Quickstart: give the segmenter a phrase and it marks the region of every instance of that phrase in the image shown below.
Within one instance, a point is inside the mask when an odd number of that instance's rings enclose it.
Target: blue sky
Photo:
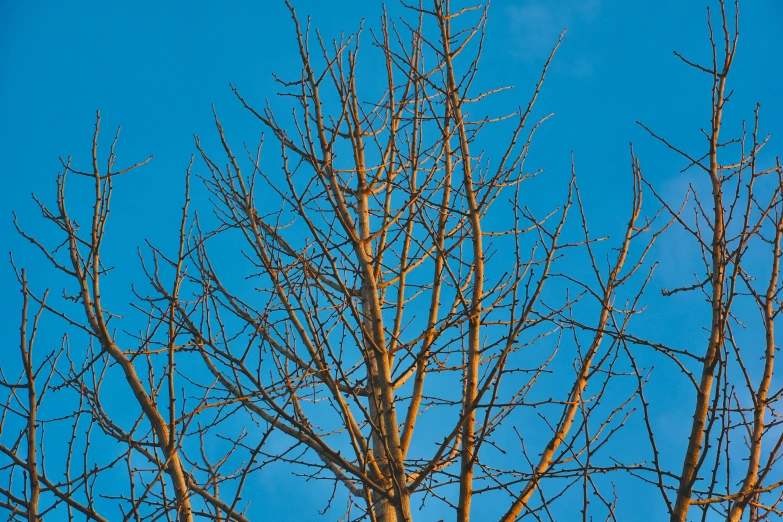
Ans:
[[[36,289],[53,285],[47,265],[14,231],[10,211],[15,210],[28,230],[45,234],[30,192],[51,203],[61,156],[73,156],[76,167],[87,165],[96,109],[102,111],[104,140],[120,125],[119,164],[128,164],[153,155],[155,159],[116,187],[111,241],[106,255],[136,263],[136,249],[147,239],[159,245],[173,238],[181,201],[183,174],[194,148],[193,134],[214,145],[215,135],[210,104],[214,103],[231,139],[256,143],[262,130],[256,119],[242,109],[229,89],[230,82],[258,106],[266,99],[282,107],[271,73],[293,78],[299,71],[291,19],[282,2],[20,2],[0,0],[0,171],[2,177],[0,235],[5,251],[12,250],[19,265],[26,266]],[[486,106],[499,112],[527,102],[551,47],[564,27],[569,28],[537,105],[537,115],[557,113],[539,133],[528,163],[534,168],[547,168],[555,191],[561,189],[568,176],[571,150],[594,235],[616,233],[627,218],[629,178],[628,142],[633,142],[645,173],[665,195],[681,199],[691,174],[681,174],[682,161],[650,138],[634,123],[639,120],[685,148],[702,150],[701,128],[709,119],[708,78],[684,66],[671,52],[676,49],[697,62],[708,59],[705,1],[550,0],[498,0],[491,3],[488,35],[481,65],[482,86],[515,85],[515,90],[497,97]],[[727,113],[726,127],[733,135],[742,119],[750,118],[756,101],[761,103],[762,132],[772,134],[768,162],[783,140],[783,67],[783,4],[776,0],[742,2],[739,52],[730,83],[736,91]],[[311,14],[314,26],[329,38],[357,29],[362,19],[374,28],[382,9],[379,1],[292,1],[301,16]],[[0,284],[3,332],[15,339],[19,306],[17,284],[6,259],[0,266]],[[661,252],[660,285],[677,286],[682,272],[699,260],[674,240]],[[672,336],[687,340],[702,317],[651,302],[658,325],[675,324]],[[280,520],[297,520],[286,505],[279,479],[262,478],[258,493]],[[662,431],[683,421],[683,410],[659,411]],[[111,283],[124,290],[138,273],[131,268]],[[676,382],[659,381],[660,397],[679,389]],[[543,204],[551,203],[548,186],[540,185]],[[389,4],[391,14],[401,14],[399,4]],[[674,432],[671,443],[684,439]]]
[[[33,189],[53,180],[62,156],[83,154],[91,134],[95,110],[101,109],[105,130],[123,125],[122,154],[129,161],[155,154],[155,163],[139,175],[149,179],[143,198],[137,199],[136,229],[160,220],[160,199],[169,193],[163,188],[179,187],[179,175],[193,150],[192,134],[209,136],[212,130],[210,106],[213,102],[235,136],[250,140],[258,136],[261,128],[237,104],[227,85],[231,83],[256,102],[274,97],[273,71],[284,77],[297,69],[290,17],[281,2],[183,3],[136,2],[120,6],[101,2],[33,4],[3,1],[0,66],[1,151],[7,176],[3,197],[21,203]],[[574,149],[588,199],[597,196],[625,175],[627,142],[636,141],[644,166],[663,169],[658,179],[671,176],[661,152],[634,123],[638,119],[682,144],[692,144],[709,110],[702,93],[707,81],[677,62],[671,53],[676,48],[694,59],[707,58],[705,2],[562,1],[493,1],[488,36],[482,67],[483,80],[489,85],[515,85],[513,94],[496,99],[500,107],[525,103],[546,55],[563,27],[569,30],[539,103],[539,112],[556,112],[556,117],[544,128],[534,153],[549,170],[562,169]],[[755,102],[760,100],[768,131],[775,136],[776,114],[780,114],[780,68],[775,65],[783,44],[778,28],[783,16],[783,8],[777,1],[751,1],[742,6],[741,48],[733,77],[738,94],[729,111],[735,120],[748,116]],[[314,25],[330,36],[356,29],[363,18],[371,27],[380,14],[379,2],[310,2],[294,2],[301,14],[311,13]],[[2,221],[3,237],[8,237],[8,220]]]

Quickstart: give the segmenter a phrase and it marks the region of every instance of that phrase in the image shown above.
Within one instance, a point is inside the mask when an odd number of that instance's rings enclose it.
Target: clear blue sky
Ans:
[[[103,115],[104,142],[120,124],[119,165],[155,155],[154,161],[117,185],[111,232],[119,237],[104,256],[136,262],[136,249],[146,238],[159,245],[173,237],[181,201],[183,172],[194,149],[193,134],[211,142],[215,136],[210,104],[214,103],[232,140],[254,142],[261,134],[259,123],[242,109],[229,89],[230,82],[258,106],[267,98],[282,107],[271,73],[290,78],[299,70],[291,19],[282,1],[188,2],[29,2],[0,0],[0,199],[0,236],[5,252],[13,249],[17,264],[28,267],[35,288],[46,288],[49,266],[14,233],[10,210],[16,210],[29,230],[45,233],[30,192],[51,203],[61,156],[73,155],[76,166],[87,166],[96,109]],[[695,60],[708,59],[705,0],[497,0],[491,3],[489,29],[480,73],[487,86],[514,85],[516,90],[497,99],[498,110],[527,102],[542,65],[560,30],[569,28],[537,106],[538,114],[557,113],[539,135],[529,162],[550,171],[558,184],[567,179],[571,150],[575,153],[580,182],[594,234],[616,233],[626,218],[629,172],[628,142],[633,141],[645,172],[668,196],[679,199],[688,183],[681,160],[665,150],[635,124],[638,119],[685,148],[703,150],[699,130],[709,119],[708,78],[685,67],[671,54],[674,49]],[[742,118],[751,118],[755,102],[762,102],[761,129],[773,136],[769,151],[783,151],[783,3],[777,0],[750,0],[741,4],[740,49],[730,85],[737,91],[728,110],[726,126],[733,134]],[[375,28],[381,11],[380,1],[292,1],[301,16],[311,14],[313,23],[327,38],[355,30],[362,19]],[[19,307],[18,288],[6,258],[0,262],[1,331],[15,341]],[[255,491],[278,520],[297,520],[278,485],[267,477]],[[694,262],[674,244],[662,260],[662,285],[676,286],[683,267]],[[659,411],[662,427],[683,421],[681,410]],[[679,322],[675,336],[693,336],[688,320]],[[126,287],[135,274],[131,269],[112,284]],[[657,322],[666,324],[674,313],[660,306]],[[660,393],[677,389],[677,382],[660,382]],[[672,434],[671,444],[684,444],[683,436]],[[321,499],[314,499],[305,509],[322,507]],[[389,3],[390,13],[401,14],[399,4]],[[649,508],[663,510],[663,504],[652,502]]]

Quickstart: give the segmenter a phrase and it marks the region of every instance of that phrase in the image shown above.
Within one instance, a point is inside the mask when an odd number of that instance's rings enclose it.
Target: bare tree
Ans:
[[[739,521],[750,507],[749,520],[760,520],[780,515],[780,478],[774,478],[773,466],[779,458],[783,434],[778,420],[766,420],[769,414],[775,419],[779,392],[770,393],[775,360],[774,320],[780,310],[778,277],[781,253],[781,192],[783,185],[780,162],[761,169],[758,156],[768,139],[759,137],[759,106],[755,111],[751,130],[744,129],[738,138],[726,139],[721,136],[724,109],[731,95],[726,84],[736,55],[739,32],[739,5],[735,4],[733,17],[722,0],[719,4],[720,25],[716,35],[709,8],[707,12],[712,63],[701,66],[674,52],[687,66],[712,77],[710,126],[701,130],[708,143],[707,151],[700,156],[689,154],[645,127],[649,133],[687,161],[688,167],[709,180],[712,209],[700,197],[696,181],[690,188],[692,220],[673,214],[701,251],[704,265],[702,275],[695,274],[696,284],[663,292],[666,297],[679,292],[700,291],[710,305],[709,339],[705,350],[689,349],[685,352],[698,362],[692,380],[696,393],[692,424],[678,479],[674,506],[666,499],[673,521],[686,521],[690,506],[701,506],[703,521],[711,510],[732,521]],[[753,304],[757,307],[761,322],[752,331],[764,333],[761,338],[754,339],[743,333],[753,321]],[[759,266],[755,258],[769,251],[769,264]],[[736,429],[742,434],[741,443],[730,437]],[[762,445],[768,445],[766,458],[762,459]],[[728,162],[724,159],[731,154],[738,160]],[[749,356],[762,362],[748,363]],[[697,483],[701,479],[703,486],[697,492]],[[650,184],[654,196],[662,201]]]
[[[411,19],[394,20],[384,13],[379,29],[329,42],[303,22],[290,4],[302,75],[277,79],[291,116],[268,104],[262,109],[233,89],[240,103],[260,121],[278,160],[267,160],[268,143],[238,152],[213,108],[220,153],[196,140],[210,213],[191,212],[192,160],[187,169],[177,245],[139,249],[145,281],[133,286],[132,314],[113,313],[101,287],[114,267],[102,255],[115,179],[150,161],[115,169],[115,135],[104,170],[99,162],[100,115],[95,125],[91,170],[79,171],[64,159],[53,210],[36,199],[45,220],[56,226],[57,239],[50,244],[16,227],[52,264],[66,288],[59,302],[30,290],[25,269],[17,272],[23,295],[19,379],[2,376],[6,394],[0,443],[8,480],[0,489],[0,505],[15,519],[41,520],[54,511],[95,520],[197,519],[248,520],[250,477],[269,466],[334,486],[326,507],[345,502],[344,520],[412,521],[425,504],[437,512],[452,510],[459,522],[477,519],[553,518],[557,510],[616,521],[619,501],[611,477],[621,473],[657,488],[673,520],[686,520],[691,505],[736,520],[762,520],[779,512],[783,483],[773,474],[783,439],[774,408],[781,391],[774,391],[774,319],[780,309],[778,275],[783,224],[781,165],[759,168],[758,110],[751,133],[725,143],[719,140],[728,73],[735,55],[738,31],[720,1],[724,46],[722,58],[710,25],[713,66],[684,62],[713,78],[708,154],[695,157],[649,131],[710,179],[714,209],[708,213],[694,185],[683,204],[667,203],[646,178],[631,146],[628,221],[616,240],[591,235],[577,182],[575,162],[557,208],[541,209],[529,187],[539,172],[524,169],[533,136],[548,116],[535,117],[534,106],[563,34],[556,42],[527,103],[511,113],[482,115],[485,99],[508,88],[480,91],[475,87],[488,16],[487,7],[452,8],[447,0],[406,7]],[[670,225],[684,227],[703,254],[705,273],[694,285],[663,292],[703,291],[712,311],[706,352],[633,334],[634,325],[645,321],[646,290],[654,280],[656,246]],[[693,422],[681,470],[668,470],[652,426],[654,402],[644,391],[651,372],[640,363],[641,350],[659,355],[697,391]],[[749,307],[738,300],[758,305],[764,334],[760,379],[739,351]],[[43,315],[66,324],[61,348],[33,358],[35,332]],[[66,199],[66,179],[92,183],[84,233]],[[633,464],[615,457],[617,433],[635,421]],[[749,256],[750,248],[773,250],[766,265]],[[373,74],[364,73],[364,42],[369,38]],[[739,161],[720,164],[718,154],[738,148]],[[61,434],[67,428],[68,440],[43,441],[46,428]],[[737,430],[746,434],[744,447],[730,436]],[[765,273],[763,289],[752,274]],[[38,309],[29,328],[30,303]],[[57,413],[40,409],[56,402]]]

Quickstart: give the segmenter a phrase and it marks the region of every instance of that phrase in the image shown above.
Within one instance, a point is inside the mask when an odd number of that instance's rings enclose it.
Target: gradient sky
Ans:
[[[11,211],[15,209],[27,229],[46,234],[30,192],[51,203],[61,157],[73,156],[76,168],[88,166],[96,109],[102,112],[105,145],[118,125],[122,125],[118,164],[123,165],[155,155],[153,162],[117,184],[111,231],[118,237],[103,256],[136,261],[136,249],[146,238],[159,245],[173,238],[181,204],[183,173],[194,148],[193,134],[212,144],[215,135],[210,104],[214,103],[232,140],[256,142],[262,130],[258,121],[242,109],[228,87],[231,82],[255,105],[280,103],[271,72],[290,78],[297,74],[299,65],[291,19],[282,1],[188,2],[28,2],[0,0],[0,173],[2,177],[0,235],[5,252],[12,250],[18,264],[28,268],[34,288],[45,289],[50,269],[13,230]],[[528,162],[536,168],[546,168],[560,185],[567,178],[572,150],[593,234],[616,233],[626,219],[630,181],[628,143],[633,142],[647,177],[665,194],[680,200],[692,173],[680,174],[684,162],[656,143],[635,123],[638,119],[687,150],[703,150],[699,129],[709,121],[709,78],[684,66],[672,53],[674,49],[699,62],[709,58],[704,0],[496,0],[491,3],[488,35],[481,65],[482,86],[514,85],[516,90],[493,101],[499,112],[527,102],[544,61],[561,30],[569,28],[537,105],[537,114],[556,113],[539,134]],[[783,4],[778,0],[751,0],[741,3],[740,48],[729,86],[737,90],[728,109],[725,128],[735,135],[741,119],[750,119],[756,102],[760,102],[762,132],[773,135],[764,162],[783,149]],[[300,16],[310,13],[314,25],[328,38],[355,31],[364,18],[368,27],[377,27],[381,2],[292,0]],[[1,328],[15,343],[19,308],[18,287],[7,259],[0,262]],[[699,260],[673,242],[662,259],[660,285],[678,286],[682,270]],[[277,520],[302,520],[287,507],[278,483],[266,477],[257,491]],[[661,429],[683,421],[682,411],[661,412]],[[667,323],[669,314],[689,314],[660,307],[659,324]],[[134,274],[132,269],[111,284],[127,287]],[[677,383],[661,382],[660,393],[676,393]],[[321,499],[305,502],[307,510],[322,507]],[[400,6],[390,2],[390,13],[400,15]],[[687,339],[692,332],[684,330],[673,334]],[[684,436],[672,435],[672,442],[684,442]]]

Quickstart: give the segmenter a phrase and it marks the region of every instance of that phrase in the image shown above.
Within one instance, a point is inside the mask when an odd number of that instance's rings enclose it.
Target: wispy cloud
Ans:
[[[521,59],[527,61],[540,61],[548,56],[559,35],[564,29],[595,20],[600,12],[601,0],[525,0],[516,5],[507,7],[507,14],[512,33],[512,42],[514,53]],[[566,65],[572,74],[579,77],[590,75],[592,71],[592,64],[588,58],[579,58]]]

